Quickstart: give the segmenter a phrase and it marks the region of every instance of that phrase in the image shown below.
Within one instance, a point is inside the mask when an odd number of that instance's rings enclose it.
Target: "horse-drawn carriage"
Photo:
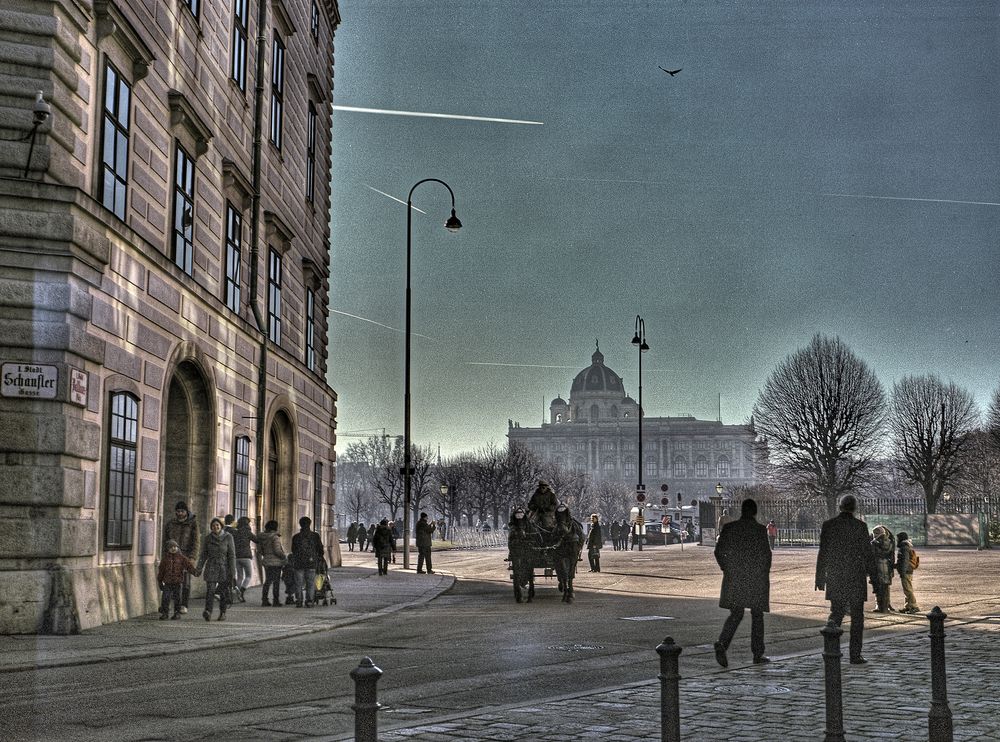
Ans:
[[[573,582],[583,543],[583,526],[571,516],[565,503],[556,504],[554,494],[543,481],[532,497],[527,510],[519,506],[513,512],[509,526],[508,539],[508,561],[517,603],[531,602],[534,596],[536,569],[545,577],[556,575],[563,602],[572,603],[574,599]]]

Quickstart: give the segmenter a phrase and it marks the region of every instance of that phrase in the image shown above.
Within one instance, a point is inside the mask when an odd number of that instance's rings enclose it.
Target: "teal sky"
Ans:
[[[413,247],[412,439],[452,453],[504,441],[508,418],[536,427],[551,398],[568,395],[572,376],[589,363],[595,340],[631,395],[638,394],[636,352],[630,344],[636,314],[643,315],[650,352],[643,358],[643,402],[647,416],[687,413],[714,420],[720,392],[723,421],[743,422],[772,368],[817,332],[839,335],[887,384],[907,374],[936,373],[968,388],[983,406],[1000,382],[1000,87],[1000,25],[997,2],[534,2],[342,0],[335,59],[335,106],[540,121],[542,126],[334,110],[333,141],[329,381],[339,396],[338,433],[381,431],[402,435],[406,209],[402,202],[418,180],[439,177],[453,188],[463,229],[455,235],[442,229],[451,204],[443,186],[424,183],[414,195]],[[683,70],[671,78],[657,67]],[[358,438],[343,436],[339,451]]]

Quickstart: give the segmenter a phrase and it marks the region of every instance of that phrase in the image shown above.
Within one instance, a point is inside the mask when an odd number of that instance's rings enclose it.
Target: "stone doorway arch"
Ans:
[[[279,523],[279,532],[285,536],[285,547],[289,549],[291,535],[298,531],[295,489],[297,474],[294,428],[288,415],[284,410],[280,410],[275,414],[268,431],[266,443],[263,513],[265,522],[273,519]]]
[[[217,514],[214,493],[216,451],[216,421],[214,401],[208,381],[199,364],[191,360],[184,360],[177,365],[166,386],[165,410],[162,437],[163,506],[162,511],[164,523],[174,517],[175,504],[183,499],[187,504],[190,512],[197,517],[200,531],[204,535],[208,522]]]

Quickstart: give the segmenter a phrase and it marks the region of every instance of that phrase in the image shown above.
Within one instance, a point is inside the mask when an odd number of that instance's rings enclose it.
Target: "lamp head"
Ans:
[[[716,485],[715,489],[717,493],[717,494],[721,495],[723,492],[723,487],[721,483],[721,482]]]
[[[51,108],[49,104],[45,102],[42,91],[40,89],[37,94],[35,102],[33,106],[33,121],[35,126],[41,125],[51,114]]]
[[[447,495],[449,489],[447,484],[441,484],[439,490],[442,495]]]
[[[457,217],[455,209],[451,209],[451,215],[444,225],[446,229],[452,232],[456,232],[461,229],[462,225],[461,221]]]
[[[631,344],[638,346],[639,346],[641,342],[638,333],[636,333],[631,341]]]
[[[640,352],[646,352],[650,349],[649,348],[648,344],[643,340],[639,348]]]

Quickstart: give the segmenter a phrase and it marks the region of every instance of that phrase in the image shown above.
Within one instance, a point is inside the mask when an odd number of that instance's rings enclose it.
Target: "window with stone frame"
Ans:
[[[645,462],[645,477],[655,477],[658,473],[658,462],[654,460],[650,460]]]
[[[282,303],[283,256],[273,248],[268,250],[269,258],[268,283],[268,337],[274,343],[280,345],[281,341],[282,318],[281,320]]]
[[[246,76],[249,8],[249,0],[233,0],[233,18],[231,40],[230,79],[238,86],[241,91],[246,91]]]
[[[628,480],[635,478],[636,472],[636,462],[634,458],[629,457],[624,459],[623,464],[623,476]]]
[[[317,115],[315,105],[310,101],[308,105],[307,118],[307,138],[306,161],[306,181],[305,188],[307,201],[313,203],[315,196],[316,143]]]
[[[323,471],[324,467],[322,462],[316,462],[314,465],[314,481],[313,504],[313,530],[318,531],[322,528],[323,522]]]
[[[104,530],[104,546],[110,549],[127,549],[132,547],[135,497],[137,474],[138,400],[129,392],[112,392],[109,397],[109,417],[108,424],[106,484]]]
[[[728,458],[722,455],[717,461],[717,476],[721,479],[728,478],[730,475],[730,462]]]
[[[241,273],[243,224],[242,213],[227,199],[226,204],[226,226],[225,299],[227,307],[232,311],[239,314],[241,307]]]
[[[188,275],[193,275],[195,190],[195,161],[179,142],[175,142],[174,185],[174,202],[172,235],[173,261]]]
[[[200,13],[200,0],[181,0],[181,3],[187,7],[190,11],[193,16],[197,19]]]
[[[315,291],[310,287],[306,289],[305,306],[305,336],[304,340],[305,350],[305,364],[310,371],[316,371],[315,326]]]
[[[695,478],[706,478],[708,475],[708,460],[704,457],[697,457],[695,464]]]
[[[687,467],[685,457],[675,457],[673,463],[673,476],[676,478],[685,478],[687,475]]]
[[[311,5],[310,26],[310,30],[314,43],[318,43],[319,39],[320,18],[317,0],[312,0]]]
[[[235,518],[248,516],[249,492],[250,450],[250,439],[246,436],[237,436],[234,441],[233,462],[232,512]]]
[[[285,47],[276,29],[273,34],[271,80],[270,138],[271,143],[280,150],[282,146],[283,132],[283,97],[285,73]]]
[[[101,141],[101,160],[100,181],[98,189],[101,203],[119,219],[125,220],[127,202],[130,128],[131,87],[111,61],[105,60],[104,73],[104,87]]]

